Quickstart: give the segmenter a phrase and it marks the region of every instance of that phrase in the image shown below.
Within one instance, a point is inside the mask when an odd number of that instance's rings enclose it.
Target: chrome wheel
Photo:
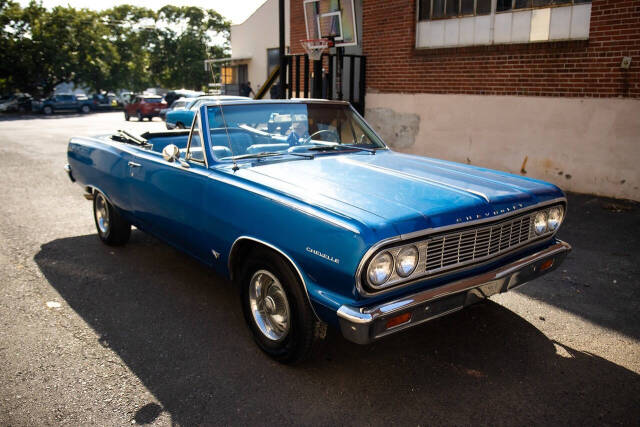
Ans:
[[[288,300],[284,289],[280,282],[273,274],[266,270],[258,270],[252,275],[249,285],[249,302],[251,313],[256,324],[263,335],[270,340],[275,341],[281,341],[286,337],[290,329],[290,312]]]
[[[96,222],[101,233],[104,235],[108,234],[109,230],[109,210],[108,203],[105,198],[101,193],[97,193],[95,197],[96,197],[95,208]]]

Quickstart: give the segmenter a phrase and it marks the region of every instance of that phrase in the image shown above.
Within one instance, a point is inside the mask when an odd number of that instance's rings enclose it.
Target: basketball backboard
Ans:
[[[354,4],[354,0],[304,0],[304,8],[307,39],[333,38],[336,47],[357,45],[357,36]]]

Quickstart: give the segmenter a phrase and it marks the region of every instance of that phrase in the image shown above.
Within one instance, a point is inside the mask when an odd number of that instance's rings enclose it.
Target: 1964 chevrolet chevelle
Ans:
[[[200,106],[190,130],[143,134],[140,138],[121,131],[97,138],[72,138],[69,144],[67,173],[84,188],[92,202],[99,239],[110,245],[123,245],[129,238],[131,225],[154,235],[198,259],[237,283],[246,320],[260,349],[281,362],[295,362],[307,356],[315,339],[324,332],[327,324],[339,329],[347,340],[363,344],[460,309],[499,292],[505,292],[557,268],[571,248],[555,237],[567,208],[563,192],[552,184],[477,167],[392,152],[348,103],[316,100],[284,101],[226,101]]]

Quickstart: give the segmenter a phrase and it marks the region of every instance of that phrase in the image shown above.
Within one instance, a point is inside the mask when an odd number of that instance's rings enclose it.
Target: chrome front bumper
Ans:
[[[394,333],[456,311],[495,294],[505,292],[545,274],[557,268],[571,250],[571,246],[564,241],[558,241],[545,249],[491,271],[446,284],[433,289],[429,289],[403,298],[371,307],[358,308],[343,304],[337,312],[342,333],[346,339],[359,344],[365,344]],[[391,318],[410,313],[410,320],[396,326],[387,328],[387,323]]]

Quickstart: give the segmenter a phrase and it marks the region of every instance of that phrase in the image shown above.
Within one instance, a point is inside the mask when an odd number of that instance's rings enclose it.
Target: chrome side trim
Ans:
[[[228,265],[229,274],[231,279],[233,279],[233,275],[231,267],[232,263],[232,255],[235,247],[238,242],[242,240],[248,240],[256,242],[261,244],[277,252],[281,255],[286,258],[295,269],[302,284],[309,304],[313,313],[317,320],[320,320],[314,308],[310,298],[306,283],[297,264],[293,260],[289,255],[282,250],[275,246],[269,243],[259,239],[249,236],[244,235],[237,238],[233,243],[229,252]]]
[[[533,205],[518,211],[514,211],[491,217],[437,228],[430,228],[396,236],[382,240],[371,247],[363,256],[359,264],[355,274],[355,280],[356,288],[361,296],[367,296],[380,295],[390,291],[400,289],[409,285],[415,282],[414,280],[394,286],[372,293],[366,291],[362,285],[361,279],[364,266],[369,259],[381,248],[388,245],[432,234],[440,233],[451,230],[478,225],[488,222],[498,221],[505,218],[518,215],[554,204],[561,203],[565,203],[565,216],[567,211],[566,207],[567,203],[566,197],[561,197]],[[552,234],[544,238],[549,238],[555,236],[560,227]],[[452,273],[460,270],[450,270],[445,273]],[[537,240],[530,243],[533,244],[541,240]],[[425,276],[415,280],[423,280]],[[432,278],[439,277],[433,274]],[[470,266],[473,267],[479,265],[477,264]],[[503,256],[508,255],[506,252]],[[490,260],[486,262],[494,261]]]
[[[370,336],[372,324],[377,320],[418,307],[426,303],[459,293],[473,291],[484,286],[492,289],[487,296],[500,292],[505,292],[542,275],[548,271],[535,271],[535,264],[556,257],[553,268],[557,268],[560,263],[571,249],[569,244],[562,241],[558,242],[540,251],[488,272],[463,279],[397,299],[370,307],[361,308],[345,305],[341,306],[337,312],[343,334],[349,340],[363,344],[388,334],[431,320],[462,308],[458,307],[417,322],[412,322],[382,333],[375,337]],[[534,264],[535,276],[527,278],[522,276],[522,270]]]
[[[276,193],[260,189],[256,186],[253,186],[240,181],[240,178],[236,179],[231,179],[219,171],[215,169],[211,169],[216,173],[209,174],[209,178],[225,184],[231,185],[238,188],[260,196],[282,205],[330,224],[352,232],[359,235],[361,231],[356,227],[348,223],[323,212],[317,210],[310,204],[295,196],[284,193]],[[296,203],[286,199],[289,198],[295,200],[300,203]]]

